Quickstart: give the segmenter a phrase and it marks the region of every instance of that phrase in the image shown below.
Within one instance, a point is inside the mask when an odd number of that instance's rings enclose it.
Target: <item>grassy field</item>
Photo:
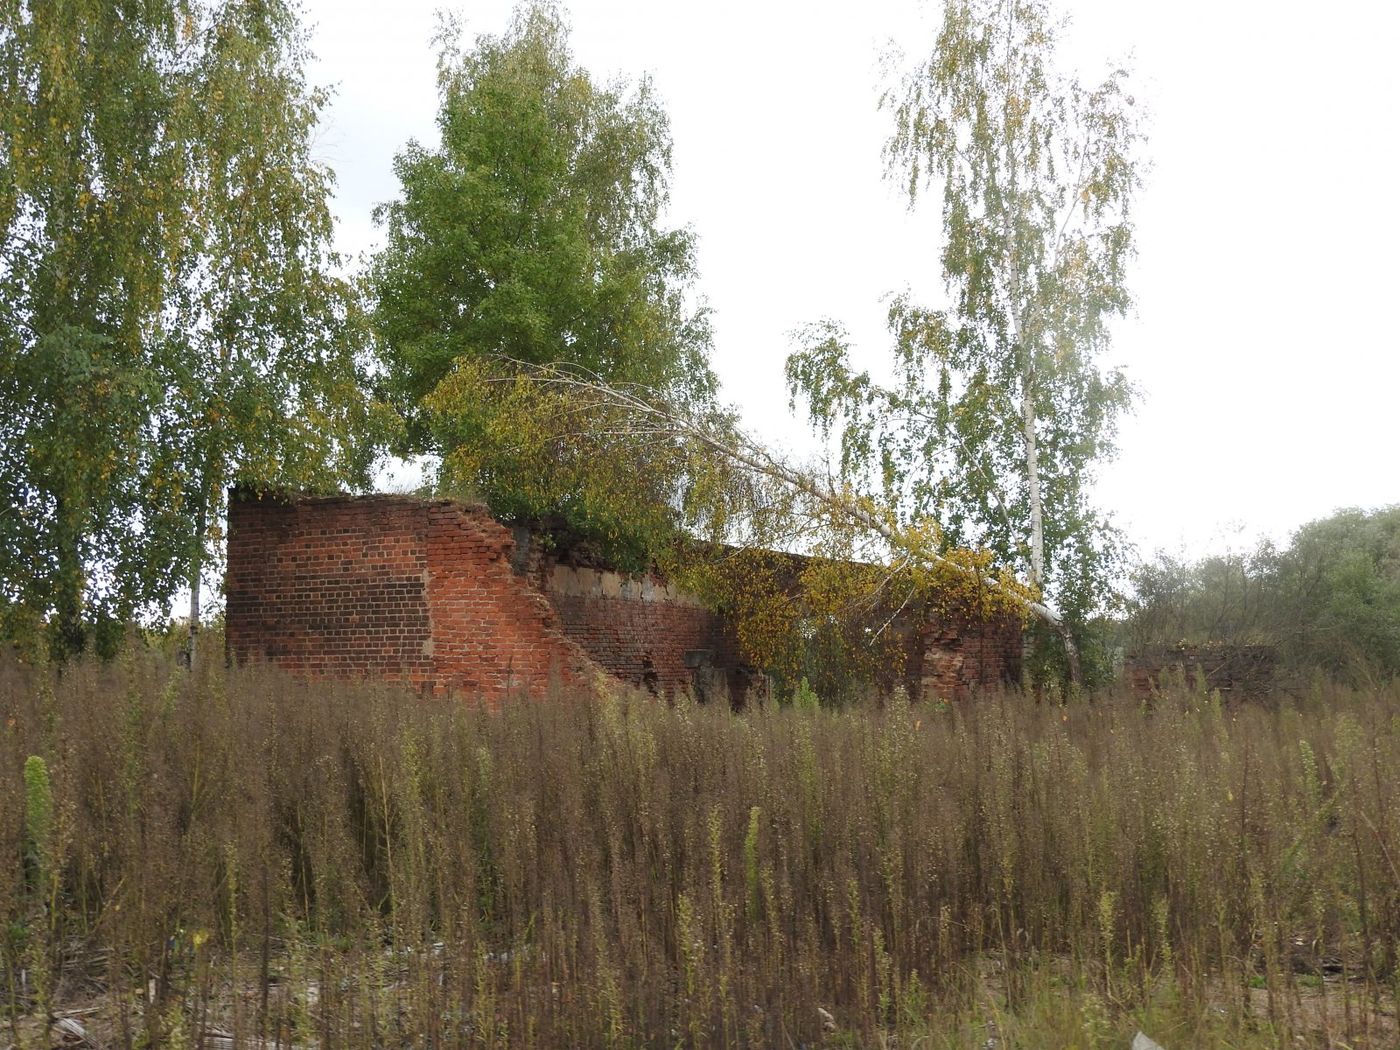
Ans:
[[[736,716],[715,707],[556,697],[489,715],[462,704],[411,699],[386,688],[302,685],[262,670],[227,670],[211,658],[193,675],[148,654],[53,673],[0,661],[0,1044],[142,1046],[425,1046],[1126,1047],[1140,1028],[1170,1050],[1188,1047],[1395,1047],[1400,929],[1400,692],[1314,691],[1274,703],[1234,707],[1184,683],[1152,699],[1109,696],[1059,707],[1013,693],[959,705],[900,705],[837,712],[770,709]]]

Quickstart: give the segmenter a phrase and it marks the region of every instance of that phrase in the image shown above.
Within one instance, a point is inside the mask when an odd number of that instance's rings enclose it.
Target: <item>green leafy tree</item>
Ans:
[[[1276,641],[1280,609],[1278,583],[1280,556],[1270,543],[1262,542],[1251,552],[1232,551],[1192,561],[1159,552],[1154,559],[1134,566],[1129,576],[1132,594],[1127,607],[1125,641],[1133,651],[1179,644],[1223,643],[1245,645]]]
[[[324,96],[307,90],[299,70],[306,54],[293,8],[277,0],[31,3],[13,0],[0,8],[0,335],[0,486],[7,503],[0,515],[0,600],[11,632],[49,619],[58,651],[81,648],[92,625],[116,626],[144,610],[163,609],[183,580],[195,582],[217,543],[223,485],[229,481],[314,485],[359,473],[358,437],[370,416],[358,384],[353,295],[333,275],[325,172],[310,159],[307,143]]]
[[[893,382],[882,382],[852,365],[845,332],[832,322],[808,327],[787,366],[790,389],[822,427],[839,435],[843,472],[877,487],[886,502],[909,519],[937,521],[951,545],[983,546],[1021,570],[1034,590],[1057,598],[1056,627],[1081,619],[1103,593],[1114,546],[1110,530],[1085,497],[1093,468],[1113,451],[1114,421],[1130,402],[1130,389],[1122,373],[1101,366],[1111,320],[1130,308],[1125,269],[1133,253],[1131,209],[1138,184],[1140,130],[1121,70],[1092,90],[1054,71],[1058,25],[1040,0],[947,0],[932,55],[885,98],[896,128],[886,150],[890,171],[906,188],[911,206],[929,189],[942,193],[942,271],[951,302],[947,309],[924,308],[907,295],[894,299],[889,320],[895,344]],[[1073,637],[1064,629],[1072,676],[1076,676]]]
[[[505,517],[533,517],[558,511],[587,533],[616,533],[626,527],[615,519],[600,520],[586,492],[541,488],[506,443],[491,442],[493,403],[445,397],[442,386],[458,362],[501,357],[532,364],[568,363],[608,382],[644,384],[681,403],[705,402],[713,393],[706,314],[688,301],[694,270],[694,241],[689,231],[663,228],[661,218],[668,192],[670,145],[668,122],[649,83],[601,85],[575,64],[569,50],[567,27],[558,9],[545,3],[520,7],[504,36],[480,36],[471,50],[460,49],[453,26],[444,27],[440,66],[440,144],[433,150],[413,142],[395,160],[403,195],[377,211],[387,242],[371,267],[375,330],[387,365],[388,385],[409,421],[407,451],[444,455],[443,486],[482,494]],[[454,450],[491,443],[495,454],[454,460]]]
[[[1273,644],[1282,663],[1358,682],[1386,680],[1400,674],[1400,506],[1371,511],[1347,509],[1301,527],[1281,552],[1265,541],[1253,553],[1214,555],[1190,562],[1161,554],[1132,571],[1133,596],[1125,624],[1127,641],[1136,649],[1179,643]]]
[[[1400,674],[1400,506],[1369,512],[1353,508],[1301,527],[1280,559],[1277,571],[1279,641],[1286,646],[1286,656],[1321,668],[1337,676],[1354,679],[1390,679]]]
[[[368,331],[356,288],[337,275],[342,262],[332,250],[331,175],[312,155],[313,134],[327,95],[307,86],[302,71],[309,56],[295,9],[284,3],[249,2],[226,3],[210,15],[190,78],[194,102],[186,180],[188,223],[165,312],[163,446],[175,454],[171,472],[180,498],[156,502],[187,541],[186,578],[190,593],[191,653],[200,618],[201,579],[210,561],[217,561],[225,494],[229,484],[318,490],[367,484],[376,453],[389,433],[389,415],[365,397]]]
[[[178,97],[162,66],[162,56],[176,53],[182,29],[174,8],[92,2],[58,5],[9,2],[0,18],[0,283],[0,341],[0,427],[4,427],[3,583],[8,611],[35,619],[53,614],[59,648],[77,648],[84,640],[84,595],[97,619],[121,617],[144,597],[140,569],[156,540],[135,527],[152,464],[151,419],[161,395],[159,375],[148,354],[167,286],[166,258],[181,214],[180,151],[165,129]]]

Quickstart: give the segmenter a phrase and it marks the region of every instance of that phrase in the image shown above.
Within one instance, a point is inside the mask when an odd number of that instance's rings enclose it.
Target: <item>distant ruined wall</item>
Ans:
[[[1271,646],[1221,643],[1191,644],[1184,643],[1173,646],[1152,648],[1131,654],[1125,662],[1126,676],[1135,692],[1149,693],[1158,688],[1173,675],[1179,674],[1189,684],[1199,679],[1209,688],[1233,697],[1264,697],[1272,692],[1278,673],[1277,651]]]
[[[503,526],[483,507],[397,496],[341,497],[290,500],[234,493],[229,502],[226,632],[229,655],[237,661],[262,660],[308,678],[388,680],[403,683],[428,695],[457,695],[496,705],[509,695],[542,693],[552,684],[583,686],[605,674],[662,698],[688,691],[702,699],[763,696],[767,679],[741,662],[732,623],[656,576],[630,578],[607,568],[578,564],[565,554],[536,550],[528,533]],[[905,674],[915,696],[961,700],[982,688],[1020,679],[1020,624],[941,621],[911,637]]]

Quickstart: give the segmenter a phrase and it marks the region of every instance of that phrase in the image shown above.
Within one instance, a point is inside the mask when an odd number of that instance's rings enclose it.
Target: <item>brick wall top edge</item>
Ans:
[[[318,507],[341,504],[345,505],[366,504],[378,506],[400,506],[416,508],[455,507],[473,514],[489,513],[489,508],[484,503],[444,498],[426,498],[408,494],[380,493],[360,494],[342,493],[315,495],[288,493],[273,490],[260,492],[234,488],[229,491],[230,502],[253,504],[261,503],[294,507],[304,505]]]
[[[479,502],[391,493],[307,495],[272,490],[259,494],[250,490],[234,488],[230,490],[230,500],[256,505],[260,503],[291,508],[302,506],[317,508],[339,506],[363,506],[367,509],[398,508],[406,510],[456,510],[475,520],[487,520],[506,529],[512,527],[497,520],[486,505]],[[657,571],[627,574],[601,562],[575,558],[576,552],[565,550],[545,553],[541,583],[547,592],[574,594],[574,587],[560,585],[562,580],[551,578],[559,568],[582,576],[591,571],[614,575],[619,579],[639,583],[644,581],[665,587],[668,582],[664,574]],[[981,617],[955,607],[931,616],[925,629],[953,630],[961,634],[978,627],[1000,630],[1016,630],[1021,626],[1016,617],[1005,615]],[[768,555],[794,569],[811,560],[806,556],[789,552],[769,551]],[[688,603],[696,601],[691,595],[666,596]]]

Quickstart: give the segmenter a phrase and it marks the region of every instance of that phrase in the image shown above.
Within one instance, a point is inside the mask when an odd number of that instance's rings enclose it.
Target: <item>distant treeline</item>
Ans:
[[[1129,649],[1207,642],[1274,645],[1284,663],[1298,669],[1316,669],[1352,681],[1392,678],[1400,671],[1400,505],[1372,511],[1349,509],[1302,527],[1283,550],[1265,542],[1249,553],[1229,553],[1191,562],[1160,553],[1133,573],[1133,596],[1126,624],[1126,643]]]

